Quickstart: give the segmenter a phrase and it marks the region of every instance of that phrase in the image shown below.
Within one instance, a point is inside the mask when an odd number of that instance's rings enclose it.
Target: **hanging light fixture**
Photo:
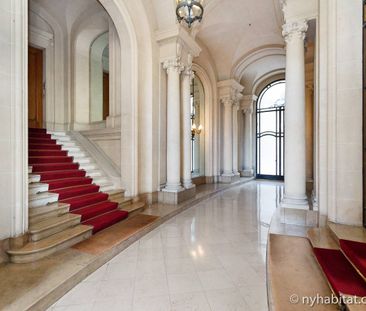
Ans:
[[[183,21],[187,24],[190,29],[192,25],[192,24],[197,21],[201,22],[203,15],[204,10],[203,7],[203,0],[177,0],[177,5],[176,12],[177,18],[180,23]]]

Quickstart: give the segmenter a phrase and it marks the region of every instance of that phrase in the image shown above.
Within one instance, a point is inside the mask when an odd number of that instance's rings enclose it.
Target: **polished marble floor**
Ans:
[[[250,311],[267,311],[267,304],[265,267],[267,235],[270,220],[276,208],[282,188],[282,183],[262,181],[255,181],[230,189],[187,210],[156,229],[132,245],[98,270],[60,299],[50,310],[55,311],[87,310],[150,311],[179,310]]]

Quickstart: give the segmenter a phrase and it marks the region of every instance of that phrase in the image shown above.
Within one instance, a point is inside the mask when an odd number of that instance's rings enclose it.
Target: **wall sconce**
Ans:
[[[200,135],[203,129],[202,125],[199,125],[198,129],[195,123],[194,125],[193,123],[191,131],[192,135],[192,140],[194,140],[196,135]]]

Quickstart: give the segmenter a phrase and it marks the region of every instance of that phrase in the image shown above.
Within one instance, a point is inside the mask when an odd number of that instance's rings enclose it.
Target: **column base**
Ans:
[[[184,188],[187,189],[195,188],[196,186],[196,185],[192,183],[192,180],[186,181],[182,180],[184,181],[182,183]]]
[[[281,208],[280,211],[280,223],[288,225],[304,226],[309,227],[314,227],[318,226],[318,213],[319,212],[302,209],[296,208]]]
[[[240,174],[238,173],[236,174],[232,173],[230,174],[222,174],[220,177],[220,183],[224,183],[229,184],[236,182],[240,180]]]
[[[195,196],[196,192],[196,187],[197,186],[193,185],[194,186],[188,189],[182,188],[179,190],[174,191],[167,189],[166,188],[159,192],[158,197],[158,201],[159,203],[176,205],[182,202],[192,198]]]
[[[285,195],[284,196],[281,201],[280,206],[283,208],[300,209],[305,210],[309,210],[309,204],[308,200],[306,196],[298,197],[297,197]]]
[[[239,173],[241,173],[241,177],[253,177],[254,175],[254,170],[252,169],[248,170],[243,170]]]

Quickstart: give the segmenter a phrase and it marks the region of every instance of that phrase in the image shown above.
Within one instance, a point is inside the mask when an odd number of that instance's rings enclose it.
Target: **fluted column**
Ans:
[[[180,149],[180,78],[180,74],[184,68],[181,63],[179,58],[165,61],[163,65],[164,69],[166,69],[168,78],[167,79],[167,139],[167,182],[164,191],[171,192],[177,192],[182,190],[180,179],[180,156],[181,158]]]
[[[306,150],[305,121],[305,75],[304,44],[305,34],[308,28],[307,21],[301,21],[288,23],[283,26],[283,35],[287,44],[286,55],[286,95],[285,118],[285,190],[282,202],[282,207],[301,208],[308,209],[308,202],[306,194]]]
[[[233,148],[232,146],[233,151],[232,153],[233,173],[235,175],[239,175],[239,170],[238,151],[238,143],[239,145],[238,138],[238,116],[239,106],[237,102],[235,102],[232,107],[232,116],[233,114],[232,126]]]
[[[223,145],[223,176],[228,177],[234,176],[233,171],[233,158],[232,153],[233,149],[232,124],[232,118],[233,112],[232,114],[233,101],[229,98],[225,98],[221,100],[224,107],[224,118],[223,122],[224,122]]]
[[[256,96],[248,96],[247,100],[243,101],[242,107],[244,116],[244,160],[243,167],[242,176],[248,177],[252,177],[254,175],[253,160],[253,109],[255,102],[257,98]]]
[[[192,137],[191,130],[191,91],[190,93],[191,86],[191,82],[194,75],[190,64],[183,73],[182,78],[182,137],[183,159],[183,163],[182,174],[183,184],[184,188],[189,189],[193,187],[192,180],[191,168],[192,156],[192,146],[191,141]]]

